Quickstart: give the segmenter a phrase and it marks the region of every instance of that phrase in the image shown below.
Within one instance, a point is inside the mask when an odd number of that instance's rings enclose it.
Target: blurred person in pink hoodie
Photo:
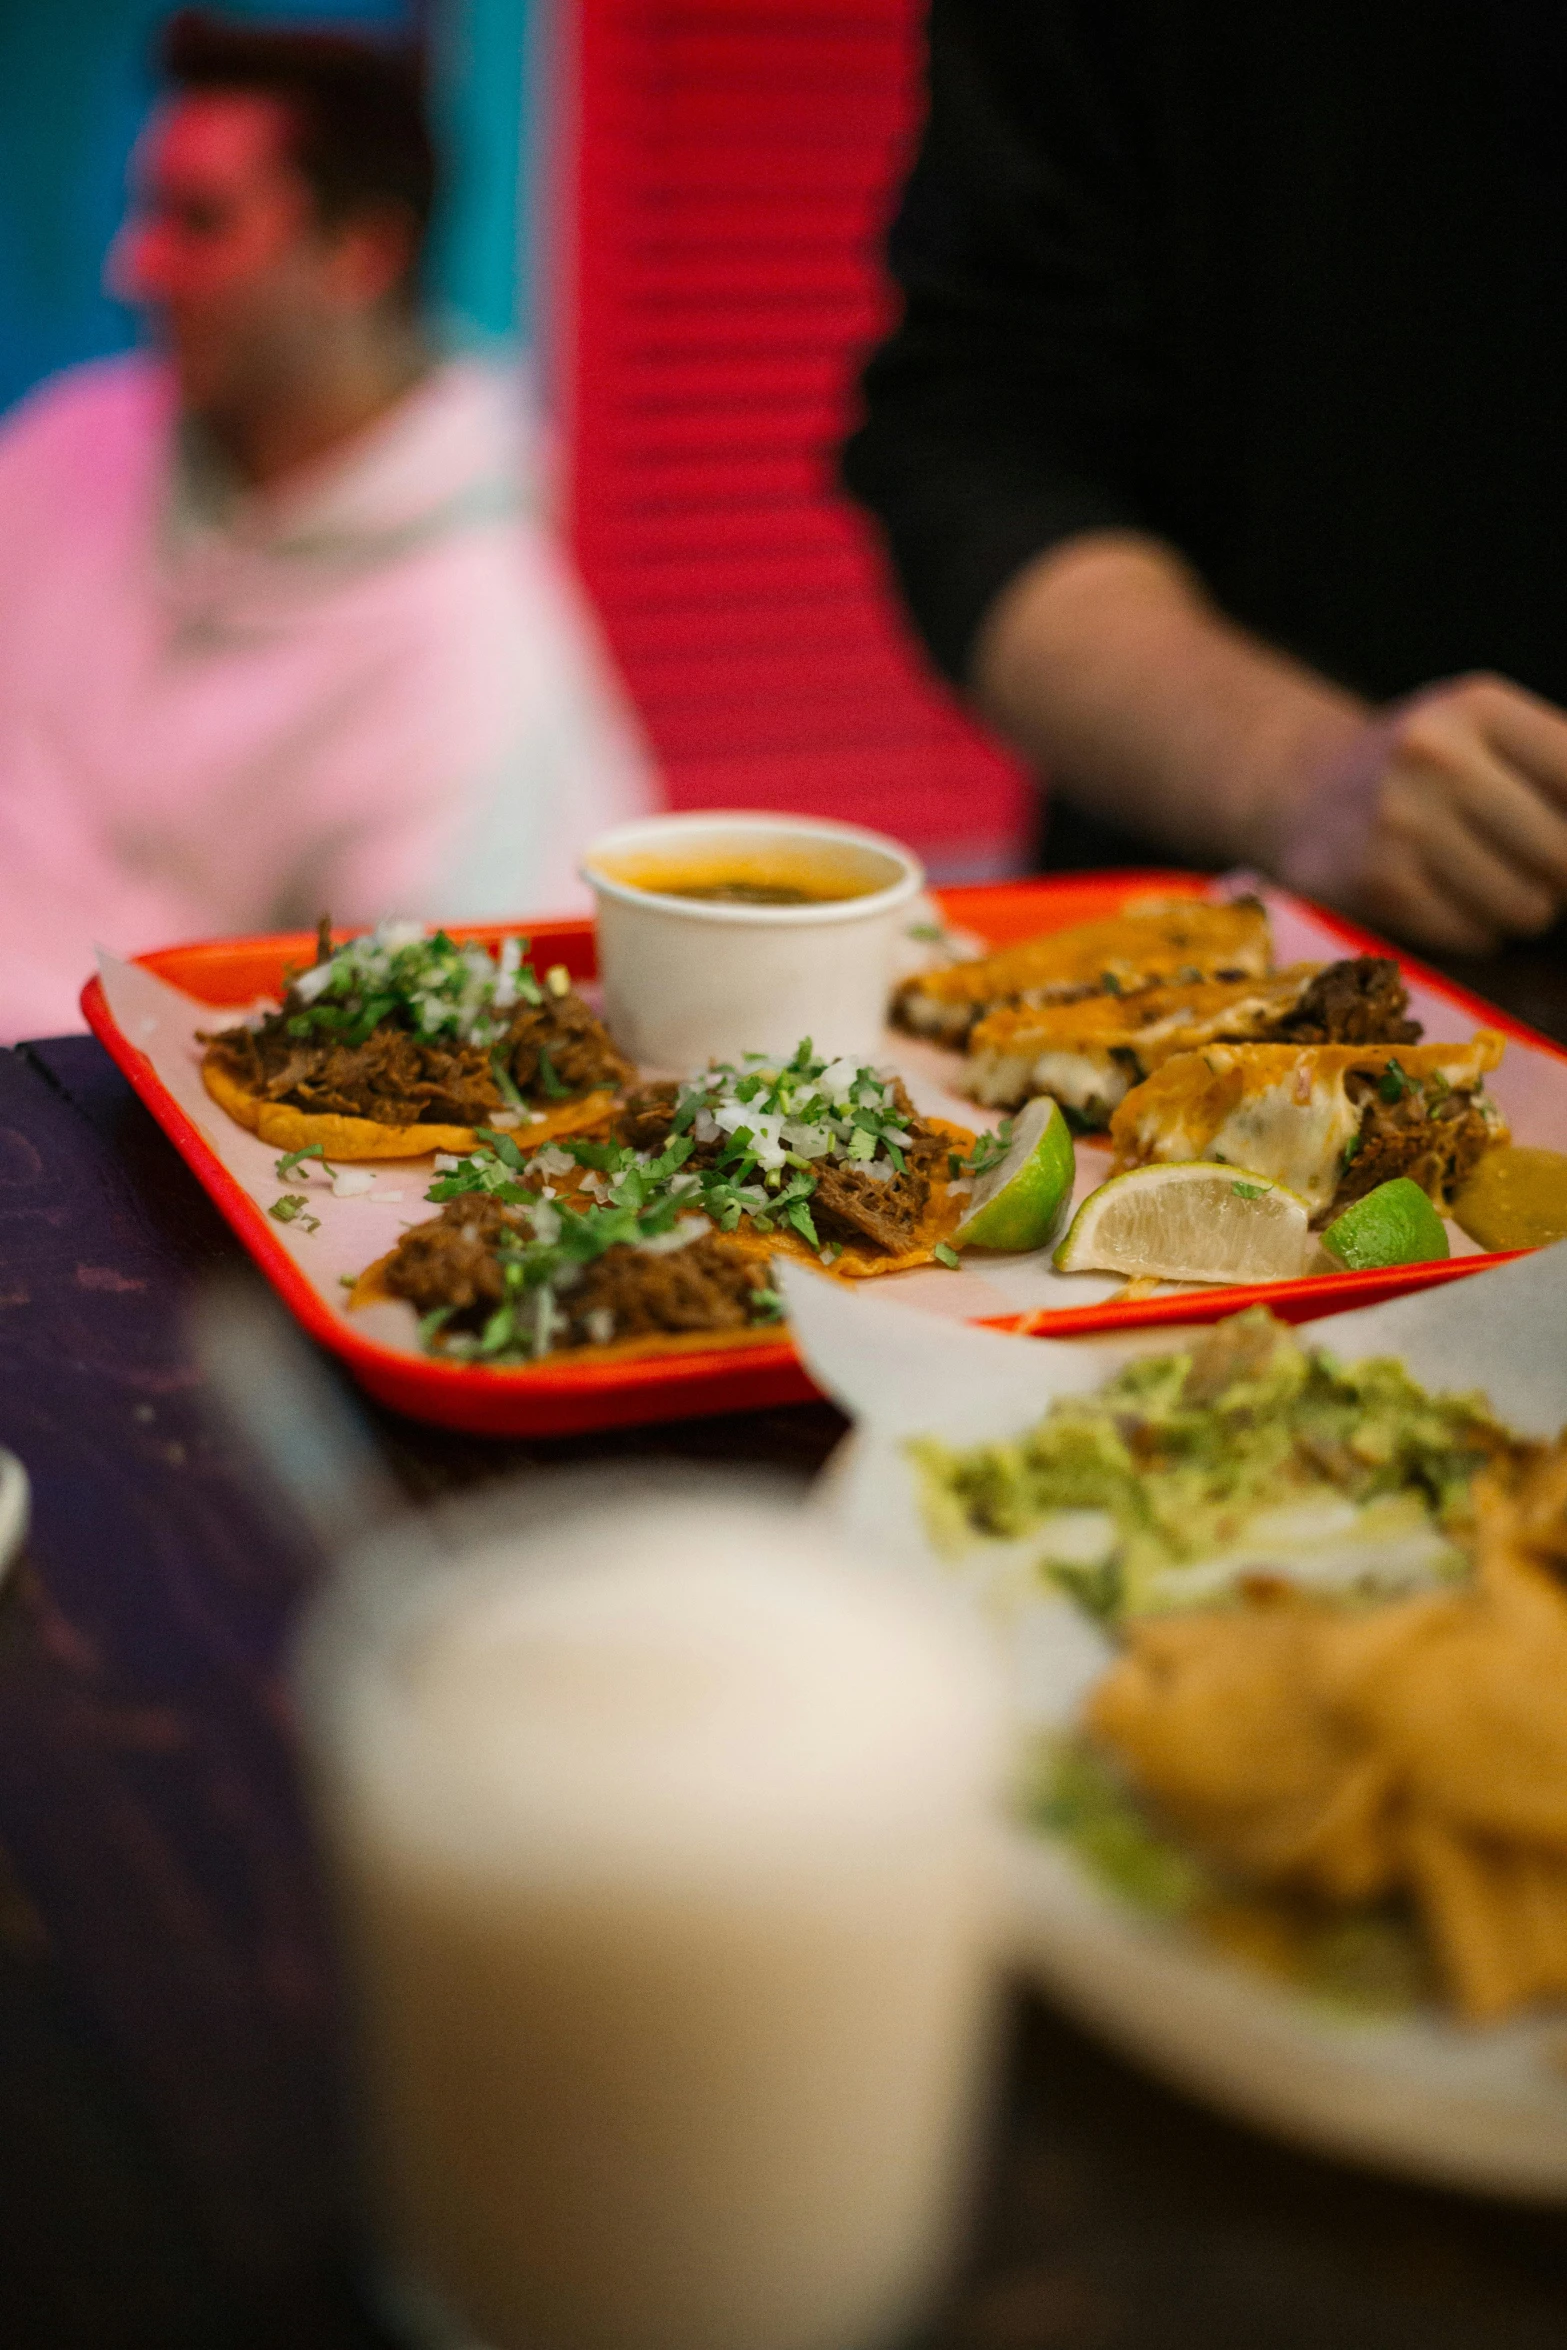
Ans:
[[[142,133],[129,214],[110,259],[111,283],[149,318],[153,351],[72,370],[27,398],[0,431],[0,1041],[80,1025],[75,1001],[99,943],[125,953],[184,938],[404,914],[450,920],[545,910],[575,902],[580,846],[653,799],[645,753],[571,571],[530,509],[526,421],[508,378],[475,363],[439,359],[422,325],[417,281],[436,177],[416,62],[409,54],[331,35],[277,31],[184,13],[163,38],[167,94]]]

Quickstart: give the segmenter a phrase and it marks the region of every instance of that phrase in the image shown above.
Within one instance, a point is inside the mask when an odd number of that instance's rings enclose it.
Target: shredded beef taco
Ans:
[[[716,1223],[763,1257],[784,1254],[822,1263],[840,1277],[863,1278],[928,1264],[946,1244],[967,1208],[966,1156],[976,1144],[971,1131],[916,1114],[899,1077],[841,1059],[829,1063],[813,1055],[807,1041],[784,1067],[750,1055],[742,1065],[719,1064],[686,1082],[649,1085],[629,1095],[614,1128],[622,1148],[673,1154],[693,1199]]]
[[[525,940],[508,939],[498,954],[410,924],[389,924],[334,949],[323,921],[315,964],[291,977],[281,1008],[258,1021],[205,1036],[204,1084],[218,1105],[266,1143],[288,1151],[319,1143],[334,1160],[396,1158],[474,1149],[480,1128],[511,1129],[529,1147],[602,1125],[633,1071],[559,966],[540,979],[525,959]]]
[[[556,1354],[664,1354],[702,1345],[750,1342],[774,1329],[781,1309],[764,1261],[744,1243],[714,1230],[710,1219],[682,1204],[685,1196],[645,1162],[626,1168],[612,1186],[554,1144],[525,1159],[509,1137],[492,1132],[483,1147],[441,1176],[427,1196],[440,1204],[440,1215],[407,1231],[397,1247],[362,1274],[349,1301],[354,1308],[398,1298],[415,1307],[425,1350],[449,1361],[504,1369]]]
[[[719,1065],[682,1084],[649,1085],[628,1097],[609,1136],[567,1138],[524,1157],[511,1137],[487,1130],[481,1148],[445,1168],[427,1196],[442,1209],[360,1277],[351,1305],[401,1297],[416,1308],[426,1349],[449,1360],[503,1366],[566,1350],[664,1351],[701,1342],[744,1342],[776,1321],[781,1304],[769,1281],[768,1260],[782,1253],[821,1263],[840,1277],[862,1277],[955,1258],[948,1243],[968,1201],[971,1134],[915,1114],[899,1080],[847,1061],[823,1062],[805,1045],[782,1067],[754,1055],[743,1066]]]

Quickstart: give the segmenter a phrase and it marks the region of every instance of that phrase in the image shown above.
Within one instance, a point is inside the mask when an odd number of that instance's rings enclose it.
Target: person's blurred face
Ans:
[[[136,150],[131,209],[110,256],[108,282],[119,297],[144,307],[175,368],[186,408],[197,413],[218,413],[285,387],[309,369],[312,351],[341,320],[382,300],[396,276],[397,257],[373,228],[323,229],[308,184],[292,159],[287,109],[264,95],[214,92],[179,97],[156,110]]]

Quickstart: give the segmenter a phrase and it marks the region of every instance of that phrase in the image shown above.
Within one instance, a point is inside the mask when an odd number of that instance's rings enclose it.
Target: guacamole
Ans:
[[[1092,1396],[1062,1398],[1032,1430],[1008,1442],[957,1450],[929,1438],[912,1443],[931,1537],[949,1557],[997,1541],[1029,1546],[1041,1577],[1066,1589],[1102,1620],[1214,1602],[1255,1580],[1380,1595],[1463,1573],[1472,1478],[1484,1464],[1513,1446],[1478,1395],[1428,1395],[1394,1358],[1343,1364],[1323,1349],[1306,1347],[1264,1308],[1254,1308],[1193,1337],[1189,1347],[1135,1360]]]

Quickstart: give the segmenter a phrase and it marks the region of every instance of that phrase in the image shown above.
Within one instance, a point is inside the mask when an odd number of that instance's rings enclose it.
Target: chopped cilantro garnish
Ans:
[[[1378,1094],[1383,1103],[1392,1104],[1398,1102],[1411,1087],[1411,1082],[1395,1057],[1390,1057],[1378,1085]]]
[[[506,939],[497,956],[475,943],[458,945],[442,930],[427,937],[421,925],[393,922],[343,944],[329,958],[291,976],[286,1031],[297,1038],[334,1037],[350,1045],[363,1043],[384,1020],[394,1019],[418,1038],[490,1047],[504,1038],[517,1004],[540,1005],[544,994],[525,960],[526,940]]]
[[[559,1077],[547,1051],[540,1049],[538,1056],[538,1078],[543,1091],[548,1098],[562,1100],[569,1097],[570,1089]]]
[[[986,1174],[1004,1158],[1011,1144],[1014,1122],[1010,1118],[1004,1120],[994,1133],[980,1133],[966,1163],[966,1172],[974,1176]]]
[[[504,1047],[499,1047],[490,1055],[490,1066],[492,1077],[508,1108],[515,1111],[524,1111],[528,1107],[514,1080],[507,1064]]]
[[[458,1167],[439,1176],[426,1192],[426,1199],[438,1203],[471,1193],[481,1193],[498,1198],[504,1205],[522,1204],[532,1196],[517,1179],[516,1170],[492,1150],[479,1149],[465,1157]],[[517,1169],[523,1165],[517,1153]]]
[[[562,1140],[561,1146],[582,1165],[603,1173],[613,1172],[633,1162],[636,1153],[629,1146],[607,1143],[598,1143],[579,1137],[569,1137]]]
[[[480,1127],[477,1131],[483,1143],[488,1144],[498,1158],[508,1167],[517,1172],[524,1171],[526,1162],[522,1153],[511,1137],[497,1130]]]
[[[1361,1151],[1363,1137],[1357,1132],[1348,1139],[1341,1154],[1341,1167],[1346,1170]]]
[[[278,1180],[287,1181],[305,1161],[315,1159],[321,1161],[325,1168],[325,1152],[323,1144],[317,1142],[285,1154],[276,1161],[275,1174]]]

